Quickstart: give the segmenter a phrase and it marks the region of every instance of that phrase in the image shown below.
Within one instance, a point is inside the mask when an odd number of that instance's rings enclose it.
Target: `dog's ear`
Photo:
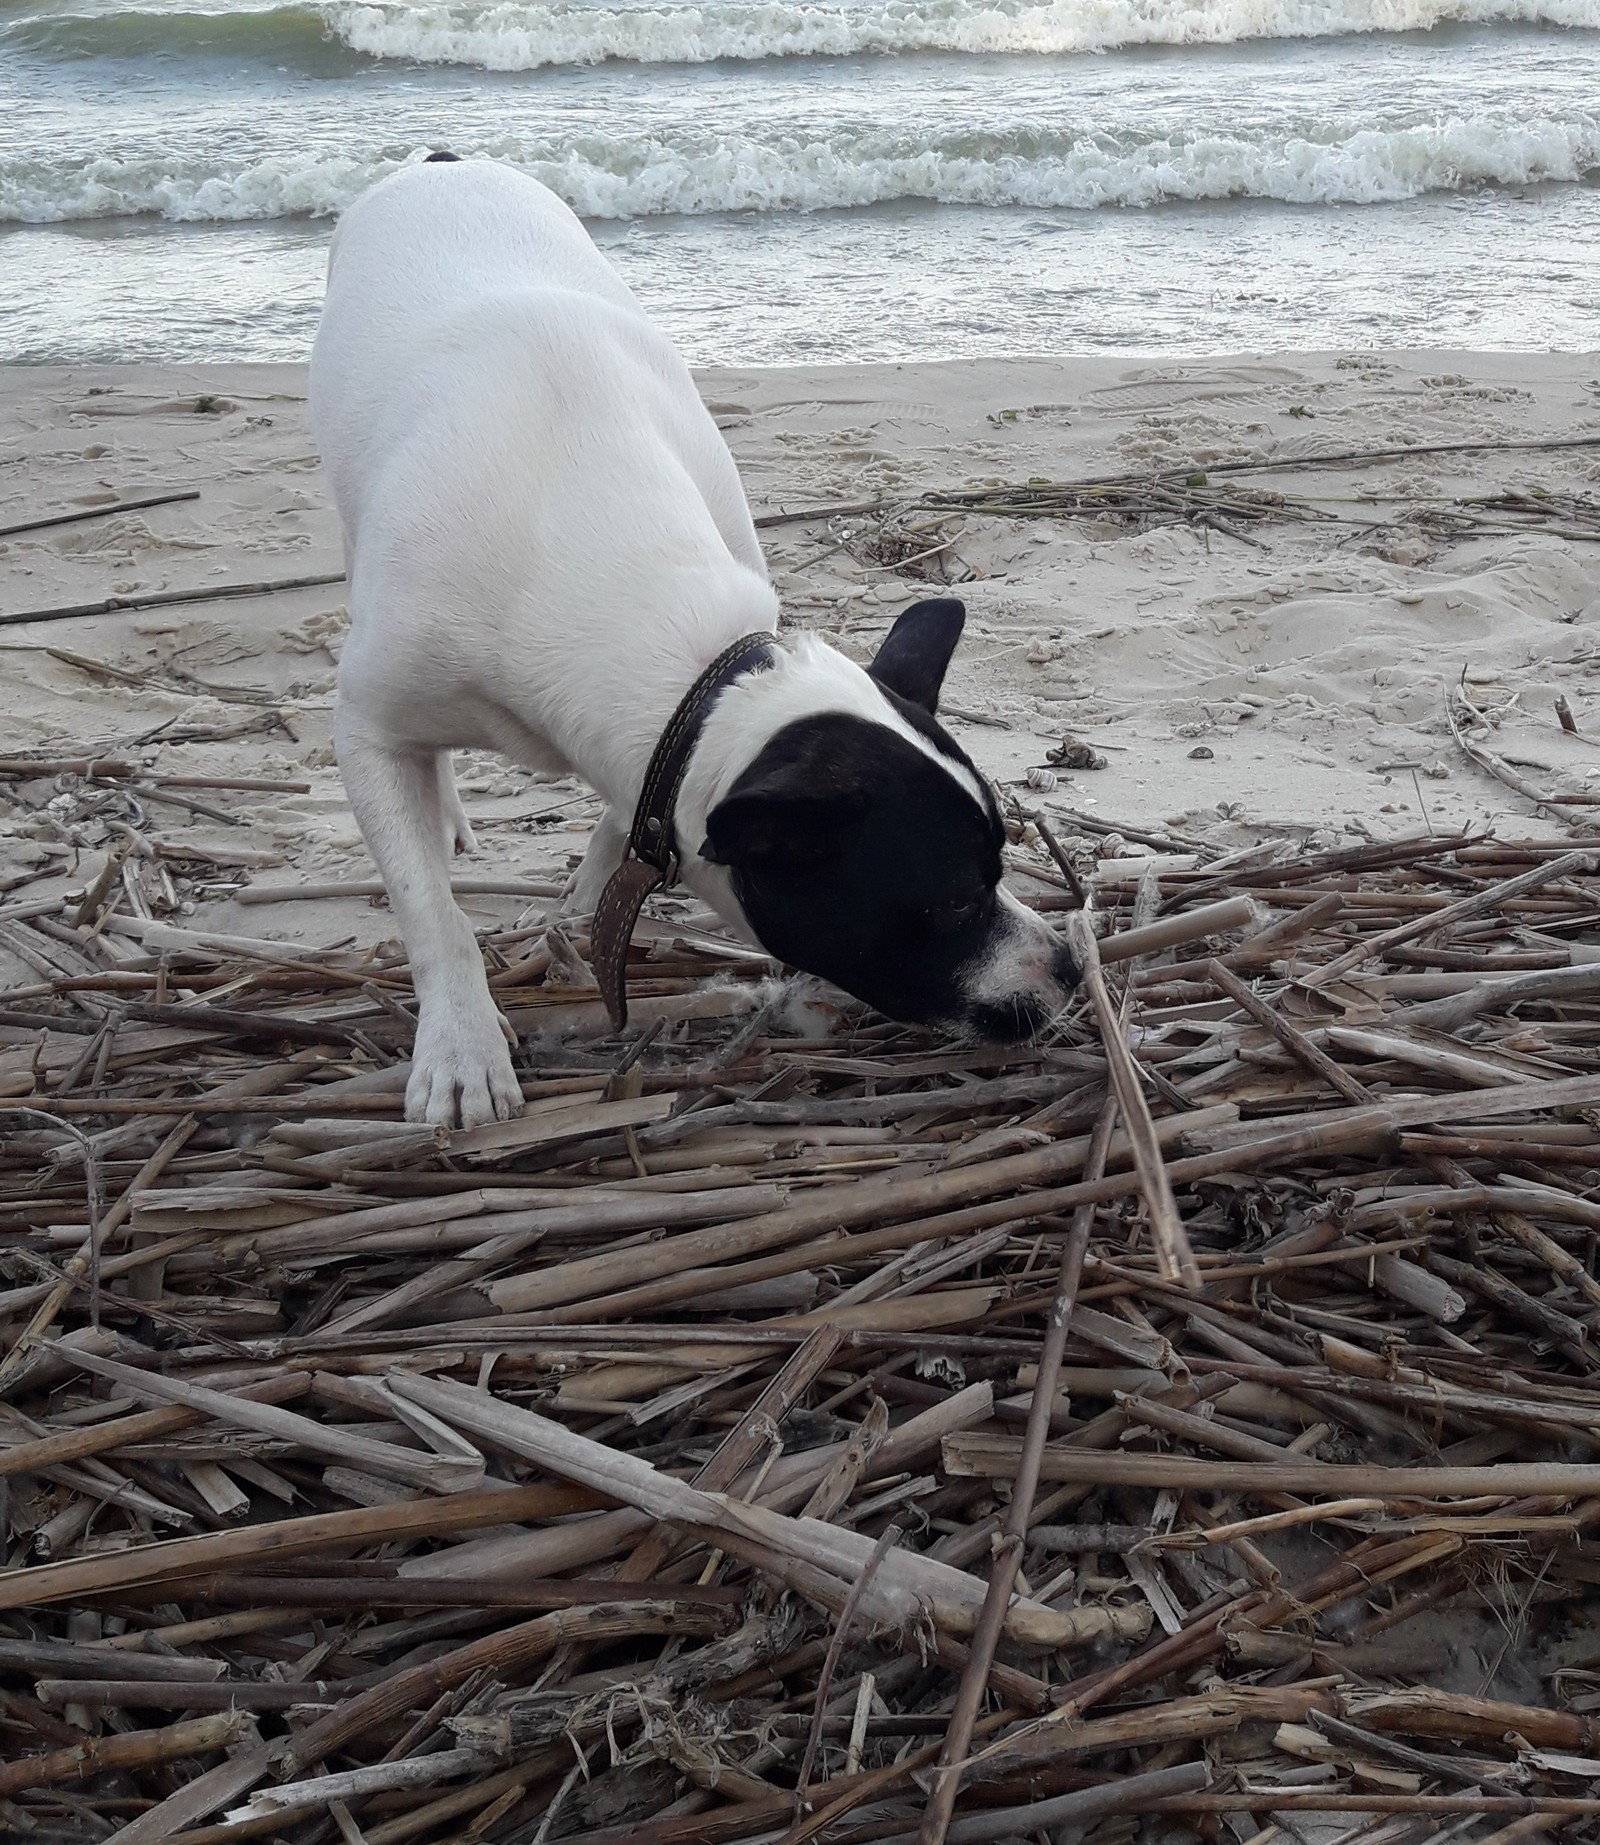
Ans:
[[[881,686],[932,714],[936,709],[942,682],[964,626],[965,608],[961,601],[950,597],[918,601],[900,614],[867,670]]]
[[[842,830],[866,806],[866,790],[842,787],[831,792],[805,786],[791,767],[727,796],[707,817],[707,840],[699,847],[702,860],[731,867],[779,858],[791,865],[815,866],[826,861],[837,850]]]

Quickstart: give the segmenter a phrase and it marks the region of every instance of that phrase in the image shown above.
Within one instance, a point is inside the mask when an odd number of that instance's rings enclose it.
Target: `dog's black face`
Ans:
[[[1040,920],[1001,890],[1003,827],[988,785],[934,716],[940,686],[965,620],[962,603],[942,598],[904,611],[868,670],[890,706],[883,721],[828,711],[790,723],[776,733],[709,816],[702,857],[728,868],[736,895],[758,939],[776,958],[831,981],[894,1019],[969,1030],[989,1039],[1030,1036],[1059,1008],[1078,974]],[[891,709],[915,736],[894,726]]]

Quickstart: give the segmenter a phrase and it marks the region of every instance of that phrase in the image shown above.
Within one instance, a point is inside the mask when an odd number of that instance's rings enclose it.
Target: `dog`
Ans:
[[[928,599],[903,611],[867,669],[807,634],[776,638],[778,607],[734,463],[683,362],[562,202],[533,178],[487,160],[432,156],[389,175],[354,203],[337,228],[311,368],[310,414],[345,532],[352,625],[340,664],[334,740],[343,782],[409,950],[420,1015],[406,1097],[407,1119],[471,1127],[521,1110],[510,1029],[494,1005],[471,927],[450,893],[451,856],[474,845],[450,767],[452,748],[492,748],[533,769],[581,774],[605,803],[567,902],[580,915],[601,910],[632,850],[629,826],[665,732],[683,743],[666,823],[665,864],[734,928],[784,962],[822,977],[897,1020],[1003,1040],[1032,1035],[1063,1006],[1077,971],[1048,928],[1001,886],[1003,827],[992,789],[934,714],[965,614],[958,600]],[[740,637],[752,637],[752,665],[711,688],[686,731],[682,703],[704,669]]]

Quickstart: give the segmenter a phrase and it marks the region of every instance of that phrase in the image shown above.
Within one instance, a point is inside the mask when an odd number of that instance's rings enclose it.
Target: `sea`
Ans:
[[[654,315],[695,362],[768,365],[1011,354],[1205,353],[1391,347],[1600,349],[1600,0],[592,0],[0,0],[0,359],[17,362],[285,360],[309,353],[336,216],[365,186],[434,149],[489,157],[533,173],[570,203]]]

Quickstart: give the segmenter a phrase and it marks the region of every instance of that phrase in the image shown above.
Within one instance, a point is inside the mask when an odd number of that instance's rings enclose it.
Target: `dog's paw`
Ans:
[[[443,816],[446,850],[449,855],[476,856],[478,849],[478,842],[468,817],[453,786],[445,798]]]
[[[446,760],[441,770],[441,813],[447,854],[475,856],[478,849],[476,837],[461,800],[453,774]]]
[[[613,868],[597,861],[591,853],[570,875],[565,884],[556,912],[563,920],[576,921],[591,917],[595,914]]]
[[[438,1023],[425,1018],[418,1031],[411,1074],[406,1089],[406,1119],[440,1126],[469,1128],[519,1115],[524,1104],[520,1085],[514,1070],[502,1020],[496,1012],[476,1021],[452,1016]]]

